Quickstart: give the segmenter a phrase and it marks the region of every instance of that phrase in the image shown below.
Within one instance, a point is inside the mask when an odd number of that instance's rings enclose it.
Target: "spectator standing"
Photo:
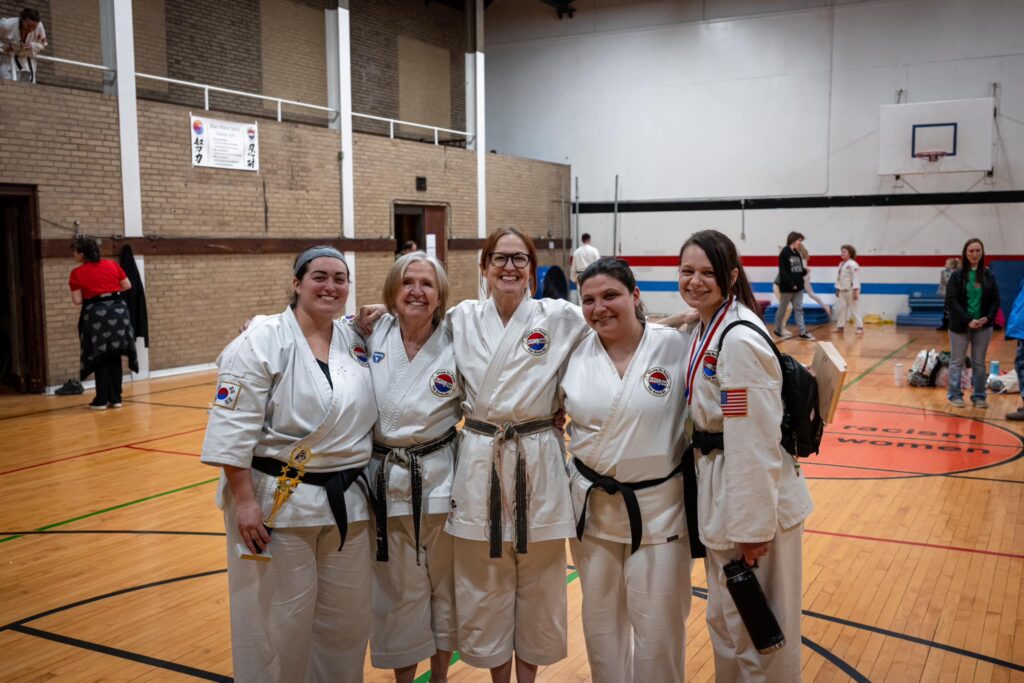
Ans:
[[[72,302],[81,307],[78,328],[81,348],[80,375],[82,381],[94,372],[96,377],[96,396],[88,406],[96,411],[122,407],[122,356],[128,356],[130,369],[137,372],[138,368],[134,336],[129,317],[129,311],[120,293],[132,288],[128,277],[115,261],[100,259],[99,246],[95,240],[80,237],[71,245],[75,259],[80,265],[71,271],[69,278]]]
[[[859,264],[855,261],[856,249],[851,245],[846,244],[841,246],[841,261],[837,271],[835,286],[837,300],[836,331],[842,331],[852,314],[855,321],[857,334],[863,334],[863,322],[859,310],[860,283],[859,276]]]
[[[949,329],[951,356],[948,390],[947,396],[950,404],[956,407],[964,407],[961,385],[961,378],[969,344],[972,369],[972,402],[975,408],[987,408],[986,393],[987,370],[985,366],[987,349],[991,339],[994,320],[999,307],[999,295],[996,280],[984,263],[984,246],[980,239],[972,238],[965,243],[962,255],[962,266],[949,280],[946,291],[946,307],[949,312]]]
[[[19,16],[0,19],[0,79],[35,83],[37,73],[35,56],[44,50],[48,43],[44,27],[38,9],[24,8]]]
[[[940,276],[940,280],[937,292],[938,296],[945,299],[946,291],[949,280],[953,274],[960,266],[960,260],[954,256],[946,260],[945,267]],[[948,331],[948,310],[944,305],[942,324],[936,329],[939,331]]]
[[[581,245],[575,250],[572,258],[571,271],[572,280],[580,287],[580,278],[588,266],[596,261],[600,258],[600,254],[596,247],[591,245],[591,235],[588,233],[583,233],[581,237]]]
[[[1015,362],[1015,369],[1018,381],[1018,387],[1024,388],[1024,281],[1023,279],[1008,319],[1005,334],[1006,339],[1016,339],[1017,343]],[[1024,403],[1017,410],[1006,415],[1007,420],[1024,421]],[[1024,401],[1024,392],[1021,392],[1022,401]]]
[[[799,251],[805,237],[801,233],[793,231],[787,237],[787,246],[782,249],[779,255],[779,304],[774,329],[776,336],[783,337],[791,336],[784,328],[788,308],[792,303],[800,340],[814,340],[814,336],[808,333],[804,321],[803,296],[807,271],[804,260]]]

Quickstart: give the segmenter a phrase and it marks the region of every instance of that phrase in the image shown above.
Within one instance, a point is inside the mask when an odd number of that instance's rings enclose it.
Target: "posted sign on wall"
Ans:
[[[249,171],[259,171],[259,145],[258,128],[256,122],[248,123],[240,123],[195,116],[190,115],[191,125],[191,148],[192,166],[222,168]]]

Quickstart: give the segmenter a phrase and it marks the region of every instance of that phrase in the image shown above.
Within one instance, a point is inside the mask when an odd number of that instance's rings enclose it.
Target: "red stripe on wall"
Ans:
[[[931,267],[944,268],[948,255],[862,255],[855,260],[863,267]],[[633,267],[677,267],[679,260],[677,255],[651,256],[622,256]],[[742,256],[742,264],[747,267],[778,267],[778,255],[775,256]],[[809,265],[823,267],[838,266],[841,258],[837,255],[812,255]],[[1024,261],[1024,255],[986,255],[986,261]]]

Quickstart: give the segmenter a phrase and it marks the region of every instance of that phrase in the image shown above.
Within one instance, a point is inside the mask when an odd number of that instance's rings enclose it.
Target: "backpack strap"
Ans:
[[[765,331],[750,321],[740,319],[731,323],[725,328],[720,336],[716,351],[720,352],[726,335],[733,327],[742,326],[752,329],[767,341],[776,356],[781,368],[783,363],[782,355],[778,348],[774,342]]]

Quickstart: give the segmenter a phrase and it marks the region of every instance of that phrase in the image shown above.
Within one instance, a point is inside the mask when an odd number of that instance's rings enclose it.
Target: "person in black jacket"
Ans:
[[[804,320],[803,295],[807,270],[799,249],[805,238],[801,233],[793,231],[787,237],[787,246],[782,249],[779,255],[779,304],[774,327],[775,336],[784,337],[792,336],[784,328],[788,307],[792,304],[800,339],[813,341],[814,337],[807,332]]]
[[[961,268],[952,275],[946,287],[946,307],[949,313],[949,328],[951,356],[947,396],[950,404],[956,407],[964,407],[965,403],[962,397],[961,377],[969,344],[971,348],[972,388],[971,400],[975,408],[987,408],[986,393],[986,354],[993,330],[993,323],[999,307],[999,294],[996,280],[984,263],[984,246],[980,239],[972,238],[965,243],[962,254]]]

